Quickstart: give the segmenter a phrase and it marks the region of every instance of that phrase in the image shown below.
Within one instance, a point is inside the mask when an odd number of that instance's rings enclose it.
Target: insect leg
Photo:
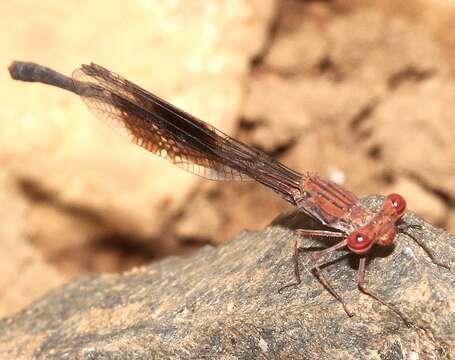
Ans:
[[[344,310],[349,317],[352,317],[354,314],[348,309],[346,304],[342,297],[340,296],[332,286],[326,277],[322,274],[320,269],[318,265],[316,264],[311,268],[312,272],[318,280],[324,287],[326,289],[340,302],[343,307]]]
[[[296,239],[294,243],[294,255],[293,253],[294,272],[296,281],[285,285],[281,287],[278,291],[278,293],[282,293],[283,290],[290,287],[298,286],[301,282],[299,264],[298,266],[299,255],[299,251],[306,249],[298,246],[298,240]],[[330,231],[318,230],[313,230],[299,229],[295,231],[300,235],[304,236],[317,237],[345,237],[344,233]]]
[[[344,310],[349,317],[353,316],[353,312],[350,312],[341,296],[337,293],[328,280],[321,272],[321,270],[318,264],[311,265],[311,271],[322,285],[340,302]],[[295,282],[288,284],[279,289],[280,294],[285,288],[298,285],[301,283],[300,272],[298,264],[298,257],[300,250],[305,249],[298,246],[297,238],[294,244],[294,269],[296,280]],[[344,233],[337,232],[318,230],[312,230],[300,229],[296,231],[301,235],[308,236],[331,237],[345,237]],[[346,245],[347,240],[344,240],[326,249],[315,252],[311,255],[312,260],[316,262],[322,257],[343,247]]]
[[[322,273],[320,268],[317,263],[312,266],[311,270],[318,280],[324,287],[326,289],[340,302],[344,310],[348,316],[352,317],[353,313],[348,309],[346,304],[342,297],[335,290],[328,280]],[[344,240],[333,246],[323,250],[315,252],[311,255],[312,260],[316,262],[322,257],[342,247],[346,246],[347,240]]]
[[[300,248],[298,245],[298,239],[295,239],[294,244],[294,251],[293,258],[294,268],[294,272],[296,280],[295,282],[289,283],[281,287],[277,292],[281,294],[284,289],[291,287],[297,286],[301,283],[300,272],[298,262]]]
[[[437,261],[437,256],[421,239],[416,236],[410,231],[409,230],[414,228],[420,230],[421,226],[417,224],[410,224],[402,223],[397,226],[397,227],[399,231],[400,232],[408,236],[416,242],[425,252],[431,260],[432,262],[438,266],[443,267],[450,270],[450,266],[438,260]]]
[[[366,261],[366,257],[360,258],[358,272],[357,277],[357,281],[358,287],[360,291],[374,299],[383,305],[387,307],[399,316],[407,326],[410,326],[411,324],[401,312],[393,306],[389,304],[383,300],[377,295],[365,287],[365,279]]]

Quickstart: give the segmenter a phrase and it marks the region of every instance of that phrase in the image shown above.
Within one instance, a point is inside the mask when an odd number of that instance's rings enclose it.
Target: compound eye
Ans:
[[[392,206],[393,206],[398,215],[402,215],[405,212],[406,208],[406,202],[404,198],[401,195],[397,194],[390,194],[388,197],[388,199],[392,202]]]
[[[372,246],[372,242],[370,238],[365,234],[364,234],[359,231],[355,231],[348,236],[347,241],[347,247],[352,251],[355,253],[359,254],[367,252],[371,247]]]

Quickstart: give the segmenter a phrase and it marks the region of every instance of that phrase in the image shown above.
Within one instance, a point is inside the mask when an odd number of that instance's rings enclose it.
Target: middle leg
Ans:
[[[298,262],[299,260],[299,253],[306,248],[298,247],[298,240],[296,239],[294,243],[294,252],[293,257],[295,281],[287,284],[281,287],[278,291],[278,293],[282,293],[283,290],[290,287],[298,286],[301,282],[300,271]],[[343,233],[331,231],[317,230],[313,230],[300,229],[296,230],[299,235],[313,237],[346,237]],[[326,253],[333,251],[341,247],[345,246],[345,244],[341,245],[339,243],[334,246],[315,253],[313,255],[319,258]]]

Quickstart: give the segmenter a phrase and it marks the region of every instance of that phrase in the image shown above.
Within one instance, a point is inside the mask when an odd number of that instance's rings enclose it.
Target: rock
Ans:
[[[452,140],[455,133],[455,121],[453,121],[455,86],[448,79],[436,77],[410,86],[404,83],[378,105],[372,115],[362,126],[364,130],[373,134],[367,143],[380,149],[379,159],[385,163],[387,168],[392,169],[397,172],[406,173],[432,188],[447,195],[451,199],[455,199],[455,190],[453,186],[455,179],[455,164],[451,161],[455,156],[455,145]]]
[[[19,201],[18,188],[10,179],[9,175],[0,169],[0,209],[0,220],[9,226],[0,226],[0,289],[0,318],[13,314],[30,303],[34,299],[43,295],[52,288],[65,283],[66,277],[47,263],[40,252],[30,243],[28,234],[24,231],[27,214],[27,206],[25,202]]]
[[[453,208],[449,213],[446,225],[446,229],[447,228],[449,232],[455,232],[455,211]]]
[[[453,358],[455,352],[453,310],[455,306],[455,273],[433,264],[423,250],[405,235],[398,235],[395,250],[377,251],[367,267],[367,286],[403,312],[412,325],[408,328],[394,312],[356,289],[353,257],[337,253],[338,260],[323,270],[356,315],[350,319],[338,303],[306,269],[310,264],[309,256],[301,255],[302,284],[278,294],[276,290],[293,279],[292,249],[296,236],[290,229],[297,225],[308,226],[309,219],[295,212],[277,219],[268,229],[257,232],[243,232],[229,243],[218,248],[207,246],[189,257],[175,257],[121,274],[103,275],[80,279],[54,290],[16,315],[0,322],[0,357],[50,359],[75,358],[97,359],[132,358],[136,359],[157,358],[232,358],[377,359],[414,357],[429,358]],[[420,224],[422,239],[446,264],[455,265],[455,237],[428,224],[408,213],[405,221]],[[376,208],[380,203],[380,197],[371,197],[367,201]],[[305,244],[312,245],[317,243],[302,239]]]

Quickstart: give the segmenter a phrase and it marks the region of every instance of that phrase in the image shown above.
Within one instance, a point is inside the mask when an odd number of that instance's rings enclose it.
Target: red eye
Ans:
[[[347,241],[347,247],[352,251],[359,254],[364,253],[370,249],[372,245],[373,244],[371,240],[366,234],[362,234],[361,232],[357,231],[355,231],[348,236]]]
[[[406,208],[406,202],[404,198],[401,195],[397,194],[390,194],[388,197],[388,198],[392,203],[392,204],[396,211],[398,215],[402,215],[405,212]]]

